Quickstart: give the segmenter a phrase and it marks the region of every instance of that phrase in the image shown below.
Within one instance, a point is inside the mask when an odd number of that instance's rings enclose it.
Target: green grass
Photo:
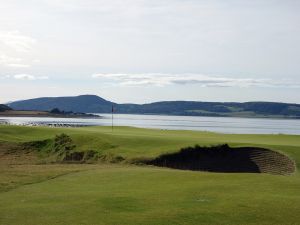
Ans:
[[[0,171],[0,224],[113,224],[163,224],[239,224],[276,224],[280,225],[289,224],[299,224],[300,218],[299,210],[300,206],[300,176],[298,172],[290,176],[278,176],[263,174],[230,174],[184,171],[126,164],[102,164],[92,165],[78,164],[30,165],[6,165],[1,163]],[[255,146],[264,147],[283,152],[295,160],[298,168],[300,164],[300,137],[295,135],[235,135],[188,131],[171,131],[118,127],[112,133],[110,127],[60,128],[0,126],[0,142],[17,143],[48,139],[52,139],[57,134],[65,133],[71,136],[79,150],[95,150],[105,154],[112,154],[124,157],[128,161],[138,158],[154,157],[166,152],[178,151],[182,147],[190,146],[195,144],[204,145],[211,145],[227,143],[233,146]]]
[[[24,165],[12,165],[2,164],[0,167],[1,174],[0,175],[0,192],[5,192],[22,186],[41,182],[71,173],[73,173],[93,168],[97,165],[83,165],[79,166],[74,164],[74,165],[55,164],[41,165],[32,165],[28,164]]]
[[[24,142],[48,139],[54,138],[56,134],[66,133],[72,137],[79,150],[88,150],[93,149],[99,151],[114,153],[128,158],[143,157],[153,157],[165,152],[178,151],[180,148],[196,144],[205,145],[212,145],[224,143],[228,143],[234,146],[264,146],[274,148],[293,154],[293,149],[300,146],[300,138],[296,135],[248,135],[226,134],[221,134],[209,132],[185,131],[173,131],[150,129],[143,129],[128,127],[116,127],[112,133],[111,127],[95,127],[73,128],[23,127],[10,126],[0,126],[0,141],[20,142]]]

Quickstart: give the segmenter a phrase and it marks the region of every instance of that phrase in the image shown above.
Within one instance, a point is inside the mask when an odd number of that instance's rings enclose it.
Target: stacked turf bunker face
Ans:
[[[218,145],[220,146],[208,147],[202,147],[198,146],[185,148],[176,153],[162,155],[152,160],[145,161],[146,164],[164,167],[187,170],[217,172],[227,172],[261,173],[265,173],[283,175],[288,175],[295,172],[295,163],[289,158],[281,153],[266,149],[254,147],[248,147],[232,148],[227,145]]]

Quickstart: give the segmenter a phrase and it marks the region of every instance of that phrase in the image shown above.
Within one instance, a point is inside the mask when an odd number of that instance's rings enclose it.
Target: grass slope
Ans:
[[[148,224],[278,224],[298,224],[300,220],[299,210],[300,206],[300,176],[298,172],[291,176],[276,176],[264,174],[230,174],[184,171],[142,166],[134,166],[126,164],[110,164],[88,165],[76,164],[68,165],[64,164],[48,165],[5,165],[0,158],[0,178],[2,185],[0,189],[0,224]],[[138,158],[145,158],[154,157],[166,152],[177,152],[180,148],[196,144],[205,145],[212,145],[222,143],[228,143],[232,146],[260,146],[280,151],[290,156],[300,166],[300,136],[284,135],[229,135],[205,132],[152,130],[126,127],[117,127],[112,133],[110,127],[60,128],[0,126],[0,142],[13,144],[23,142],[53,138],[55,134],[66,133],[73,138],[79,150],[94,150],[99,151],[103,154],[112,154],[122,156],[129,161]]]

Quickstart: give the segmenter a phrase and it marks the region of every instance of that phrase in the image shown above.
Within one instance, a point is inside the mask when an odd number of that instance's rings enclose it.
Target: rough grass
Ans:
[[[0,200],[0,224],[114,224],[160,224],[164,225],[169,224],[258,224],[273,225],[298,224],[300,220],[300,176],[298,172],[290,176],[278,176],[262,174],[233,174],[194,172],[143,166],[135,166],[124,164],[102,165],[66,164],[44,165],[20,165],[4,164],[0,156]],[[60,128],[0,126],[0,142],[12,145],[20,143],[54,138],[56,134],[66,133],[71,136],[79,150],[95,150],[107,155],[111,154],[124,157],[129,161],[139,158],[148,158],[155,157],[164,153],[177,151],[183,147],[196,145],[213,145],[227,143],[231,146],[252,146],[263,147],[283,152],[295,160],[299,168],[300,160],[300,136],[286,135],[229,135],[205,132],[152,130],[123,127],[117,127],[112,134],[110,127]]]

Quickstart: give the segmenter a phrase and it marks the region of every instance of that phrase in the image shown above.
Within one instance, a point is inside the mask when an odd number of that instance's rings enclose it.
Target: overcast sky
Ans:
[[[276,101],[300,103],[300,0],[209,0],[53,0],[0,0],[0,102],[46,96],[67,96],[85,94],[95,94],[110,100],[121,103],[127,102],[142,103],[163,100],[231,101]]]

